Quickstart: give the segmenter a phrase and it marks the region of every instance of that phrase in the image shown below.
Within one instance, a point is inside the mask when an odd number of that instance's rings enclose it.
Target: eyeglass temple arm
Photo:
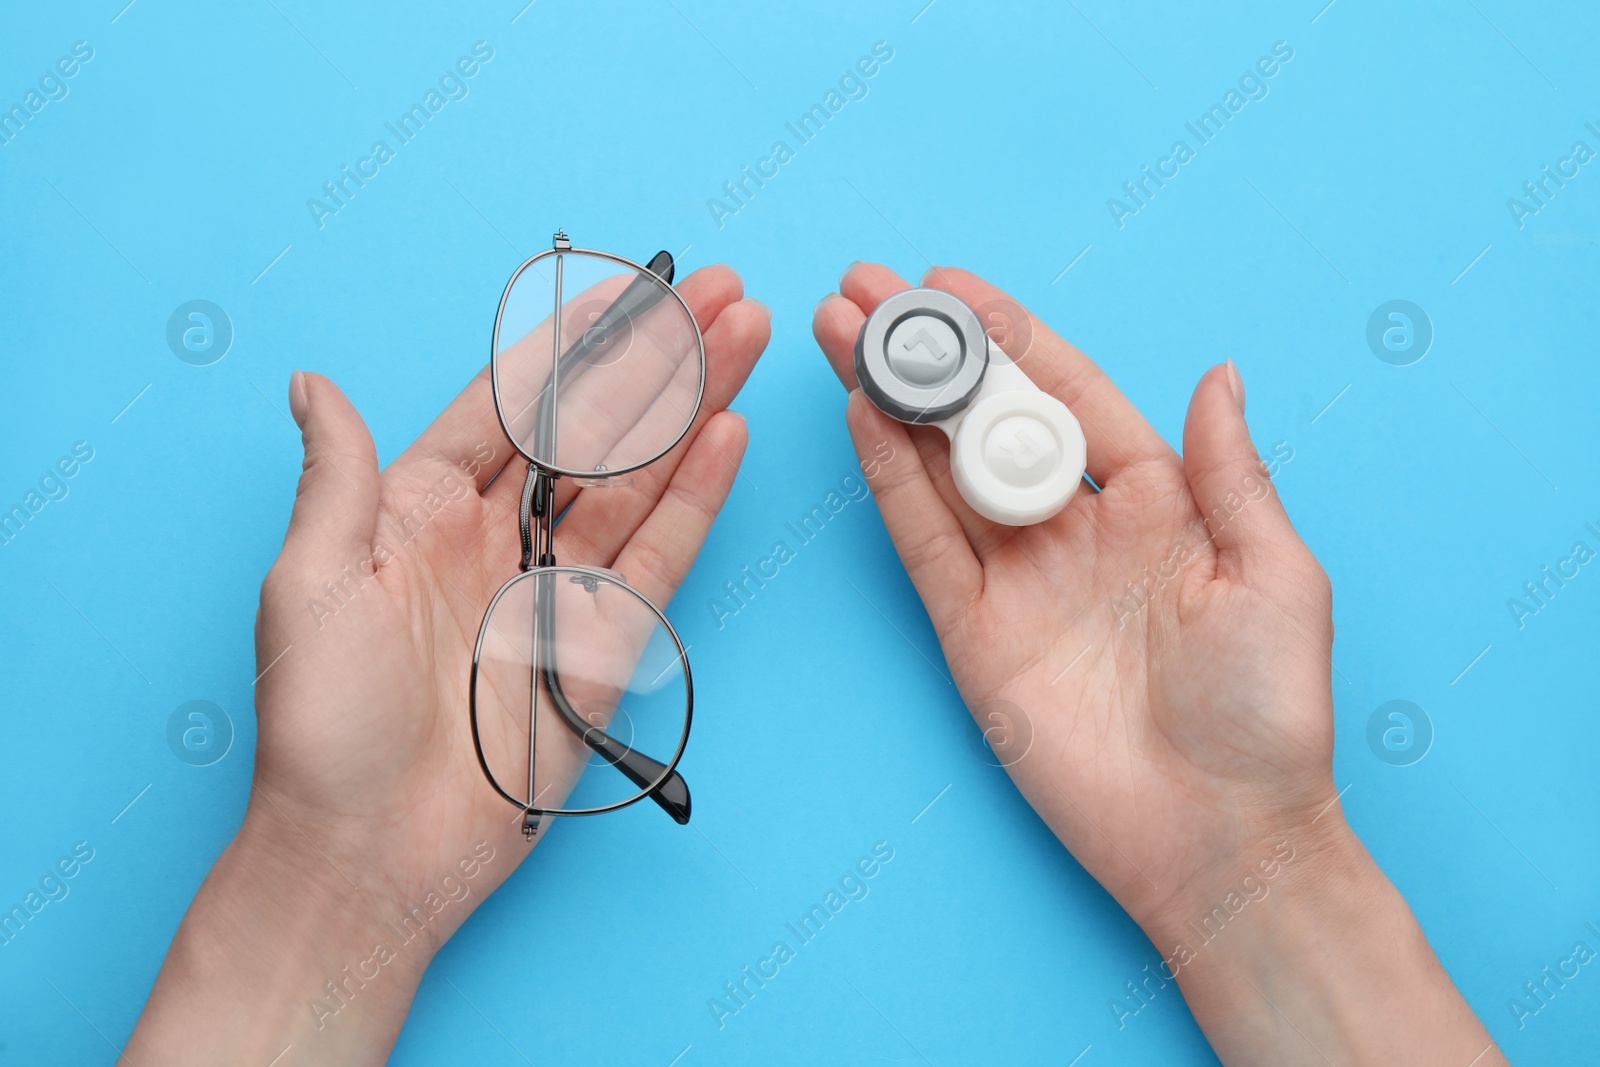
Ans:
[[[541,591],[539,609],[543,617],[541,628],[540,670],[552,704],[566,726],[592,749],[630,779],[639,789],[649,789],[648,796],[680,825],[688,824],[691,812],[691,798],[685,779],[674,769],[669,773],[666,765],[614,738],[582,718],[565,693],[555,663],[553,600],[546,591]],[[652,783],[660,783],[651,790]]]
[[[644,275],[636,275],[619,295],[594,322],[587,327],[560,357],[557,365],[559,378],[567,381],[581,373],[585,367],[581,362],[584,357],[604,346],[615,334],[616,327],[649,309],[665,297],[665,289]],[[663,249],[653,257],[645,268],[668,285],[672,283],[675,270],[672,255]],[[591,340],[595,336],[602,339],[598,342]]]
[[[668,773],[666,765],[626,745],[583,720],[572,706],[563,691],[557,673],[550,668],[543,668],[543,677],[553,705],[567,727],[580,737],[588,746],[624,774],[640,789],[649,789],[652,783],[660,782],[646,794],[678,824],[685,825],[690,821],[691,801],[688,785],[675,769]]]

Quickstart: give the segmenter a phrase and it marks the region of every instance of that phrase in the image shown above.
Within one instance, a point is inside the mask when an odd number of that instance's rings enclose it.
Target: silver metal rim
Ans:
[[[477,723],[476,690],[482,649],[490,619],[500,599],[517,583],[535,575],[565,573],[590,577],[625,590],[650,609],[672,640],[683,668],[686,704],[683,731],[671,760],[666,762],[666,772],[655,785],[659,786],[676,768],[685,750],[692,724],[693,704],[693,683],[685,647],[676,630],[657,606],[618,574],[582,565],[559,565],[550,567],[536,567],[515,575],[501,586],[486,609],[474,647],[469,686],[469,715],[474,742],[482,768],[497,792],[519,810],[528,814],[558,816],[595,815],[617,810],[635,803],[649,795],[650,790],[643,790],[625,800],[606,806],[581,809],[548,809],[529,806],[505,789],[494,777],[483,756]]]
[[[613,477],[638,470],[661,458],[680,443],[693,425],[703,400],[706,378],[706,361],[703,334],[691,310],[676,289],[647,268],[623,257],[601,251],[575,248],[545,250],[525,261],[514,273],[506,286],[497,310],[491,342],[491,383],[497,418],[505,435],[517,452],[537,467],[553,475],[588,479]],[[653,279],[678,302],[694,329],[699,361],[699,373],[695,401],[682,430],[669,446],[644,461],[624,468],[602,471],[569,469],[550,464],[530,455],[521,448],[505,419],[499,388],[499,336],[504,309],[520,275],[539,260],[558,255],[580,255],[604,259],[632,269],[639,274]]]

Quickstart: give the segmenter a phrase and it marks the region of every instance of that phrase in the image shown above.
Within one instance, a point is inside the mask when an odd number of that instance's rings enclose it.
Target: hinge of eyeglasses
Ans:
[[[571,246],[570,241],[563,229],[559,228],[553,236],[553,249],[563,251],[570,250]]]
[[[549,510],[552,494],[552,481],[547,478],[540,478],[535,476],[530,503],[530,518],[539,519],[545,517]]]
[[[522,830],[524,837],[531,841],[537,834],[541,823],[542,813],[525,810]]]

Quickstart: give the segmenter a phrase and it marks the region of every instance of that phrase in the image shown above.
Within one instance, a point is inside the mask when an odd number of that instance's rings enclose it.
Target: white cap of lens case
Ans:
[[[1078,421],[1066,406],[1037,387],[987,336],[976,313],[961,300],[941,290],[919,288],[899,292],[882,301],[863,326],[855,348],[855,370],[863,392],[881,411],[902,422],[938,426],[951,440],[951,471],[960,494],[976,512],[997,523],[1019,527],[1044,521],[1063,509],[1081,483],[1086,463],[1085,439]]]

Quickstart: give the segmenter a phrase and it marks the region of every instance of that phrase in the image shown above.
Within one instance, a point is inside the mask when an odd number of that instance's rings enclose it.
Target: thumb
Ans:
[[[1201,378],[1190,403],[1183,435],[1183,462],[1190,489],[1218,551],[1219,570],[1233,575],[1278,555],[1286,544],[1298,544],[1298,539],[1249,434],[1244,415],[1244,389],[1232,360],[1214,367]]]
[[[296,370],[290,377],[289,400],[291,412],[302,433],[305,456],[283,554],[300,560],[338,563],[353,551],[369,551],[375,528],[379,491],[379,475],[374,443],[362,417],[335,384],[321,375]]]

